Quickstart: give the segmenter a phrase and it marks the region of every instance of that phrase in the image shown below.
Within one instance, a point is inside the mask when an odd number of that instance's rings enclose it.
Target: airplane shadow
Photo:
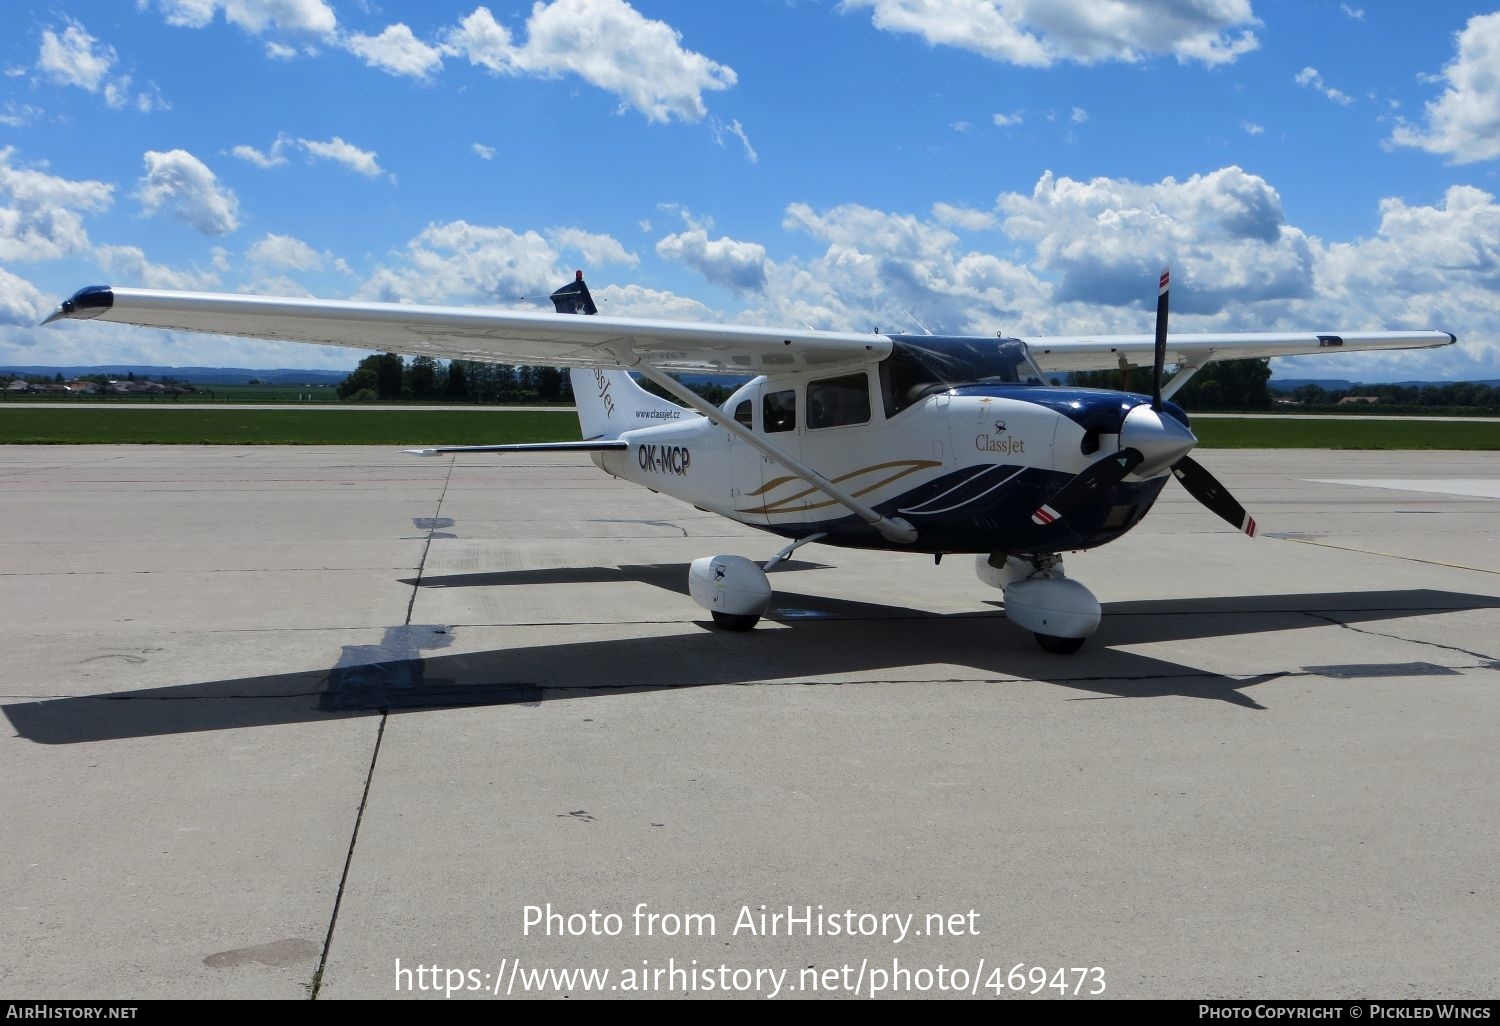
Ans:
[[[942,614],[877,601],[836,598],[778,589],[769,620],[796,625],[789,631],[718,632],[705,618],[695,630],[664,636],[532,645],[512,649],[442,654],[454,639],[447,626],[393,626],[378,646],[348,646],[336,667],[88,696],[17,702],[0,706],[18,735],[39,744],[70,744],[463,707],[521,705],[607,695],[620,697],[679,688],[757,684],[883,683],[919,689],[931,683],[933,666],[955,666],[954,678],[1014,687],[1043,684],[1071,689],[1088,699],[1188,697],[1262,709],[1246,690],[1304,668],[1239,679],[1127,651],[1112,646],[1245,635],[1318,625],[1316,614],[1351,624],[1439,612],[1500,608],[1500,598],[1432,590],[1275,595],[1123,602],[1107,605],[1101,630],[1081,652],[1064,657],[1043,653],[997,611]],[[533,570],[426,577],[410,582],[421,588],[495,587],[540,583],[642,582],[685,593],[685,564]],[[788,563],[777,571],[821,569],[819,564]],[[893,620],[920,621],[894,629]]]

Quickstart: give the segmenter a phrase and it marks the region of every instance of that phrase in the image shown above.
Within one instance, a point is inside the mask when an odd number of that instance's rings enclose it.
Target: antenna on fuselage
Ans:
[[[935,334],[922,322],[916,316],[909,308],[903,308],[908,317],[920,328],[925,335],[932,336]]]

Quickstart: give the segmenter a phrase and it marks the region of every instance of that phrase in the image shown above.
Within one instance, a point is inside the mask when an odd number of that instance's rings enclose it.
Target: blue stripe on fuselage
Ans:
[[[1096,547],[1117,539],[1136,525],[1152,505],[1167,480],[1166,476],[1143,482],[1121,482],[1058,522],[1043,526],[1032,523],[1031,514],[1069,480],[1071,475],[1043,469],[1001,466],[994,472],[1004,483],[997,489],[980,488],[988,481],[974,479],[973,467],[942,476],[874,507],[885,516],[901,516],[915,527],[919,536],[912,545],[892,545],[873,528],[851,515],[813,523],[772,525],[769,530],[784,537],[798,538],[817,533],[825,534],[824,544],[861,548],[953,553],[1003,551],[1018,555],[1079,550]],[[928,515],[917,511],[925,507],[938,511]]]

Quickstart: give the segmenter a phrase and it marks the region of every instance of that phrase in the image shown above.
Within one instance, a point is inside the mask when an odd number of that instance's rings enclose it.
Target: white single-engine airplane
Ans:
[[[584,441],[545,444],[442,447],[412,451],[422,453],[584,451],[605,472],[792,541],[762,566],[737,554],[703,557],[690,565],[689,593],[726,630],[750,630],[770,606],[772,591],[765,572],[807,543],[931,553],[972,553],[982,582],[1003,589],[1006,617],[1032,633],[1047,652],[1074,653],[1099,625],[1101,605],[1082,584],[1064,576],[1061,553],[1097,547],[1121,537],[1144,517],[1170,476],[1235,529],[1254,535],[1256,522],[1188,453],[1196,443],[1187,415],[1167,399],[1210,361],[1364,350],[1452,345],[1456,337],[1443,331],[1197,334],[1167,336],[1168,273],[1160,281],[1155,336],[1008,338],[846,333],[479,309],[92,287],[77,292],[46,320],[83,319],[476,361],[570,367]],[[1043,373],[1145,365],[1153,366],[1152,395],[1049,386]],[[673,371],[756,376],[717,408],[669,375]],[[598,314],[581,272],[551,297],[559,314]],[[634,370],[688,407],[651,395],[636,384]],[[1163,371],[1169,361],[1179,370],[1163,388]]]

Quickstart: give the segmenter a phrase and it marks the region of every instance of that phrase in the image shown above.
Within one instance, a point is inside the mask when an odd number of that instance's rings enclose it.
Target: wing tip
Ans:
[[[114,294],[112,286],[102,285],[85,286],[62,302],[54,312],[40,323],[46,325],[62,319],[73,318],[83,319],[97,317],[111,309],[114,304]]]

